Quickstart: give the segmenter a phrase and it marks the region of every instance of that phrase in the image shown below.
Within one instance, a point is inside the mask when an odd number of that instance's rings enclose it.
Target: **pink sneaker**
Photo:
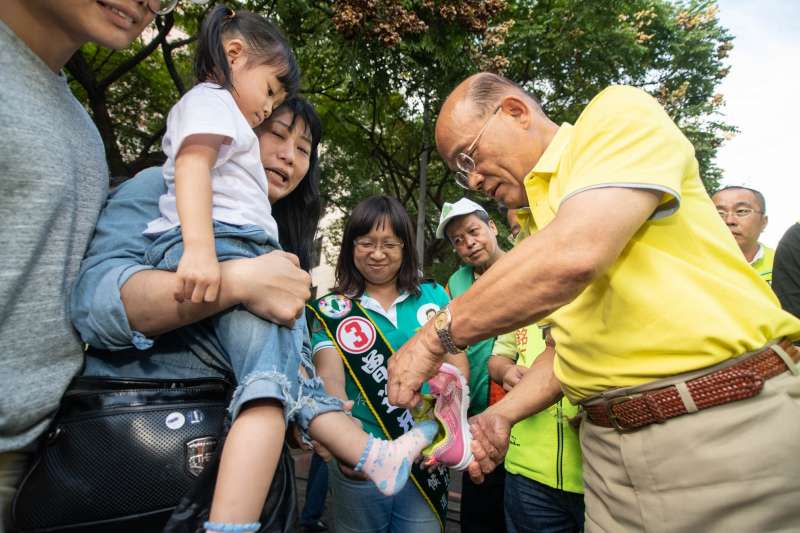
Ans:
[[[436,440],[422,452],[426,458],[425,465],[442,464],[457,470],[464,470],[472,460],[471,443],[472,438],[467,419],[467,413],[470,401],[469,388],[463,375],[454,365],[443,363],[438,374],[428,381],[431,395],[436,399],[434,410],[434,417],[444,431],[439,433]]]

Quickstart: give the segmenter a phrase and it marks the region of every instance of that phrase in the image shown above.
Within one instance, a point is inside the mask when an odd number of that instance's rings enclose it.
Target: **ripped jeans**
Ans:
[[[326,393],[322,381],[317,375],[312,362],[309,336],[305,314],[297,320],[292,328],[283,327],[257,317],[240,305],[211,318],[216,339],[226,355],[238,384],[229,407],[232,420],[236,418],[245,404],[253,400],[274,399],[282,403],[285,423],[295,422],[301,430],[304,440],[308,440],[308,427],[313,418],[326,412],[342,410],[342,401]],[[256,226],[239,227],[214,221],[216,253],[219,261],[255,257],[272,251],[279,246],[268,238],[265,232]],[[179,227],[157,236],[145,256],[147,262],[162,270],[176,270],[184,248]],[[301,375],[301,366],[306,375]]]

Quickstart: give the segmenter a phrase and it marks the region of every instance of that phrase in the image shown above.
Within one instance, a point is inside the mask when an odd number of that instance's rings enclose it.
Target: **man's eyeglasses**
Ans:
[[[466,151],[458,153],[456,157],[456,165],[458,169],[455,175],[455,180],[458,185],[466,189],[470,189],[469,182],[469,176],[474,170],[476,165],[472,156],[477,147],[479,141],[486,130],[491,120],[501,108],[501,106],[497,106],[492,114],[486,121],[471,144],[469,146]]]
[[[404,247],[404,243],[397,241],[389,241],[377,242],[366,239],[359,239],[354,241],[355,246],[361,251],[371,253],[379,249],[380,249],[386,253],[391,253],[402,250]]]
[[[761,213],[762,212],[751,208],[739,208],[732,211],[727,211],[722,209],[718,209],[717,211],[720,217],[724,219],[731,215],[737,218],[745,218],[749,216],[755,212]]]
[[[165,15],[174,10],[179,1],[180,0],[146,0],[146,5],[151,12],[156,15]],[[205,4],[210,0],[192,0],[192,3],[197,4]]]

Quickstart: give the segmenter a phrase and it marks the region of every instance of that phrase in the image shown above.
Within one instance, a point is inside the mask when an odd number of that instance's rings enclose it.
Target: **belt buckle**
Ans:
[[[620,425],[618,420],[613,411],[613,407],[618,404],[634,399],[637,395],[624,395],[607,400],[605,408],[608,419],[614,429],[621,433],[633,432],[636,428],[626,428]]]

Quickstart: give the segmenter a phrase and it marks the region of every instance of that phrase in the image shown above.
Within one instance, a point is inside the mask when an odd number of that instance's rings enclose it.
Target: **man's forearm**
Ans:
[[[504,396],[500,401],[488,408],[510,420],[512,425],[533,415],[545,409],[556,402],[562,395],[560,384],[553,372],[553,365],[555,353],[552,349],[542,353],[534,362],[515,387]]]
[[[653,213],[661,196],[661,192],[631,188],[600,188],[580,192],[561,204],[557,217],[539,232],[526,239],[504,256],[482,275],[467,292],[452,301],[450,307],[452,318],[451,333],[457,345],[470,344],[538,321],[574,299],[595,279],[607,271],[617,259],[632,237]]]
[[[161,270],[147,270],[136,273],[122,286],[120,293],[131,328],[149,337],[161,334],[204,319],[240,303],[234,294],[230,284],[224,284],[226,270],[230,267],[230,263],[222,263],[222,282],[219,298],[215,302],[205,303],[177,302],[174,297],[176,282],[175,273]]]
[[[479,278],[468,291],[452,301],[450,307],[453,319],[451,329],[455,341],[460,345],[469,344],[534,323],[571,301],[589,284],[595,273],[584,258],[573,258],[574,247],[563,241],[559,231],[551,231],[547,229],[528,238],[498,261]],[[560,249],[563,253],[552,253]]]

